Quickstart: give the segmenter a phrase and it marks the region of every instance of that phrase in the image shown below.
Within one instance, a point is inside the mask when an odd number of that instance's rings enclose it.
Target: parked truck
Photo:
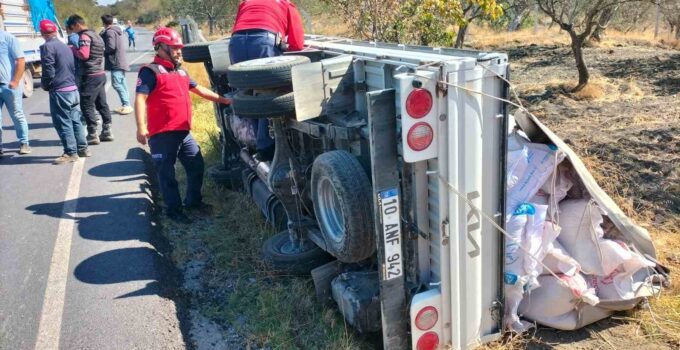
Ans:
[[[279,232],[263,245],[263,257],[272,269],[294,274],[312,273],[319,297],[333,299],[349,323],[362,332],[382,331],[385,349],[466,349],[497,339],[514,325],[507,323],[506,289],[518,282],[507,269],[509,256],[520,251],[515,245],[510,252],[507,237],[514,208],[508,208],[508,143],[510,133],[521,132],[526,143],[534,142],[564,157],[575,185],[570,197],[586,199],[606,212],[607,233],[652,262],[656,253],[647,232],[632,223],[599,187],[571,149],[531,115],[521,113],[511,118],[508,107],[522,105],[511,101],[508,55],[499,53],[381,43],[320,36],[307,36],[305,51],[229,65],[228,40],[190,44],[182,50],[186,62],[204,62],[214,90],[233,99],[232,106],[215,106],[216,118],[221,129],[222,163],[209,174],[233,189],[244,189]],[[634,281],[645,287],[624,300],[606,300],[596,305],[588,305],[566,298],[575,323],[552,325],[567,329],[593,322],[619,310],[630,308],[655,291],[651,279],[660,273],[655,267],[635,274]],[[247,119],[268,118],[276,150],[272,161],[255,158],[253,135]],[[566,274],[547,268],[547,278],[555,277],[559,288],[571,281]]]
[[[44,19],[49,19],[58,24],[53,3],[49,0],[0,0],[1,29],[14,35],[18,40],[24,53],[26,65],[26,69],[23,77],[24,97],[30,97],[33,93],[34,86],[33,81],[34,78],[39,78],[41,74],[40,57],[40,47],[44,42],[39,31],[39,22]],[[65,36],[60,27],[59,32],[60,39],[66,37]]]

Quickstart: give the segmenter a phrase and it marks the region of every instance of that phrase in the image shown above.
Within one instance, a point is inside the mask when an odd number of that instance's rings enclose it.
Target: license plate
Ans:
[[[401,245],[402,235],[401,231],[400,216],[399,197],[397,188],[379,192],[379,208],[381,215],[382,230],[384,246],[383,279],[388,280],[403,276],[402,255],[403,255]]]

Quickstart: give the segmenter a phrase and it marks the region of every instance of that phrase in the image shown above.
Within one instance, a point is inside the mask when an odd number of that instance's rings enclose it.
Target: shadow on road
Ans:
[[[30,123],[28,124],[29,130],[29,132],[33,130],[42,129],[52,129],[54,128],[53,123]],[[5,130],[15,130],[14,124],[3,128]],[[55,133],[56,135],[56,130]]]
[[[152,199],[156,193],[152,179],[147,175],[151,169],[150,159],[147,152],[140,148],[129,149],[126,160],[95,166],[89,170],[88,176],[111,178],[110,182],[141,181],[138,191],[128,189],[124,192],[78,198],[75,212],[62,214],[64,206],[69,202],[46,203],[34,205],[25,208],[35,214],[76,221],[77,230],[83,239],[106,242],[125,241],[148,242],[151,246],[122,247],[118,245],[113,249],[93,255],[78,263],[74,271],[74,276],[83,283],[101,285],[140,281],[148,281],[145,287],[127,294],[116,296],[116,299],[150,295],[157,295],[175,302],[183,336],[188,340],[188,315],[184,300],[178,292],[181,281],[181,274],[168,258],[171,250],[170,244],[153,223],[157,221],[157,211]]]

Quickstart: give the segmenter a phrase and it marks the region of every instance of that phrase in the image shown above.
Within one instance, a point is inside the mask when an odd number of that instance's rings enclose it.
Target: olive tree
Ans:
[[[571,49],[576,63],[576,67],[578,71],[578,83],[573,90],[575,92],[579,91],[585,87],[589,80],[590,76],[586,62],[583,53],[583,45],[596,27],[602,13],[606,10],[611,9],[625,1],[617,0],[536,0],[541,11],[548,15],[555,24],[559,25],[561,29],[568,33],[571,41]]]
[[[670,28],[671,33],[674,35],[675,39],[680,40],[680,0],[659,0],[659,4],[664,17]]]

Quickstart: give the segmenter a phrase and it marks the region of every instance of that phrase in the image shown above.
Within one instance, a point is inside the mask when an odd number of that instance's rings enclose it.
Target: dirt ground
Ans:
[[[662,262],[668,265],[677,275],[680,258],[680,51],[642,45],[611,44],[585,49],[586,60],[590,68],[592,84],[579,94],[568,93],[568,87],[575,85],[577,75],[569,47],[529,45],[501,48],[510,54],[511,68],[511,81],[516,85],[525,106],[562,138],[581,156],[600,184],[629,216],[649,230],[655,241]],[[540,328],[533,337],[520,341],[520,348],[543,349],[665,349],[677,348],[680,344],[667,337],[650,336],[643,331],[646,310],[639,310],[634,316],[622,314],[575,332],[562,332]],[[678,299],[678,287],[676,283],[668,297]]]

